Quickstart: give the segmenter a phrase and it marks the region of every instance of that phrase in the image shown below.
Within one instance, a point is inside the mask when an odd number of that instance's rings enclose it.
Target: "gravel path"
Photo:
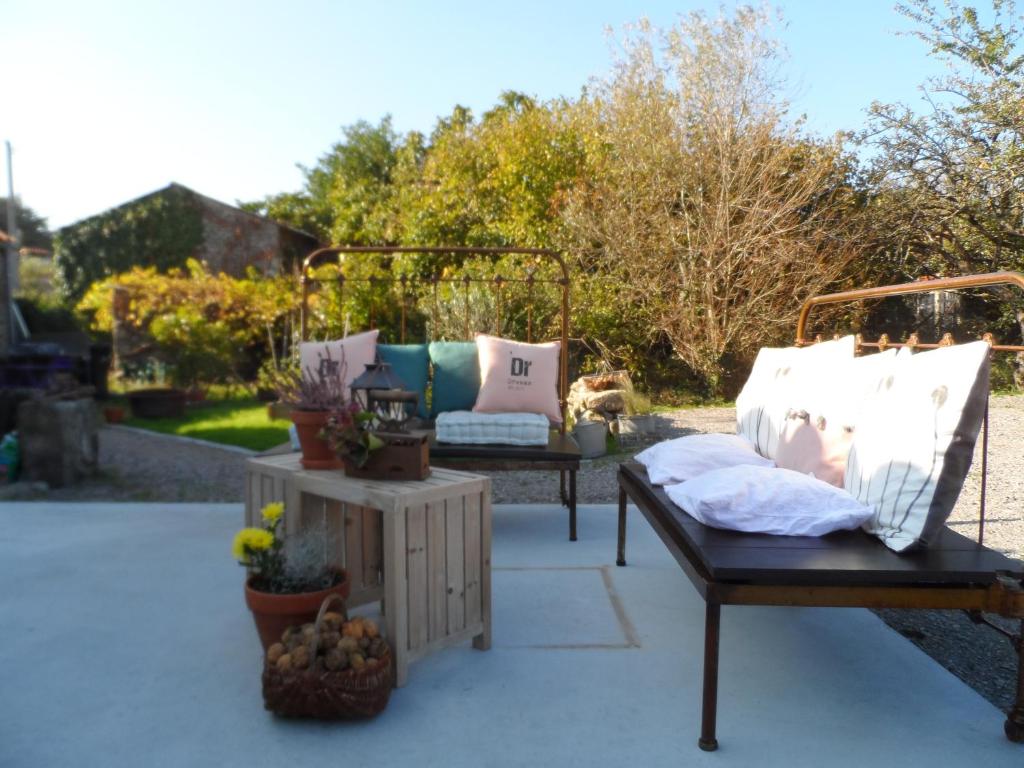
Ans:
[[[238,502],[243,499],[244,455],[212,447],[114,429],[103,429],[100,434],[101,475],[75,488],[46,490],[12,487],[5,497],[57,500],[166,501]],[[890,625],[1004,711],[1012,705],[1016,681],[1017,657],[1008,641],[988,627],[976,625],[961,612],[884,610],[875,612]],[[1024,450],[1020,444],[1024,429],[1024,396],[993,397],[990,409],[990,441],[985,544],[1019,558],[1024,557]],[[492,474],[494,503],[556,503],[558,498],[558,472],[505,472]],[[730,407],[681,410],[659,414],[659,440],[696,432],[735,432],[734,411]],[[639,449],[635,448],[584,463],[577,482],[580,504],[617,502],[616,467]],[[972,539],[977,536],[981,482],[980,457],[976,459],[949,524]],[[1007,627],[1019,633],[1019,623]],[[579,525],[587,525],[583,514]]]

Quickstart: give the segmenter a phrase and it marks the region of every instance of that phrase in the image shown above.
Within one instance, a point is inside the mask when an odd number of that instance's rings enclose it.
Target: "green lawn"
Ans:
[[[209,400],[189,406],[185,417],[178,419],[126,419],[124,423],[130,426],[163,433],[190,437],[257,450],[265,450],[288,441],[289,421],[268,419],[266,403],[251,399]]]

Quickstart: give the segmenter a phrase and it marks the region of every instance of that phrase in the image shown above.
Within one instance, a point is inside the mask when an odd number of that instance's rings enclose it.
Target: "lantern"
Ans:
[[[404,389],[405,385],[393,370],[390,364],[378,360],[366,366],[366,370],[351,383],[352,398],[362,409],[374,415],[376,429],[383,432],[405,432],[407,423],[415,412],[418,404],[418,393]]]

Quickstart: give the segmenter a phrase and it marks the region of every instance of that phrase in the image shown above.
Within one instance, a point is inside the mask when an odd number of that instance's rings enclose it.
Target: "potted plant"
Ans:
[[[366,466],[372,452],[384,447],[385,443],[370,430],[375,417],[372,413],[361,409],[357,403],[351,402],[340,409],[336,409],[329,414],[320,435],[345,467],[347,474],[354,468],[362,468]]]
[[[295,425],[302,453],[302,466],[307,469],[336,469],[344,466],[321,434],[331,413],[344,408],[348,401],[343,383],[345,367],[344,356],[335,366],[328,353],[316,371],[307,366],[304,371],[286,370],[278,372],[275,379],[279,401],[290,408],[290,417]]]
[[[246,603],[252,613],[259,636],[265,650],[278,641],[286,628],[312,622],[327,595],[337,594],[343,599],[349,595],[350,583],[345,570],[331,567],[324,552],[324,530],[308,529],[286,540],[279,532],[285,504],[276,502],[266,505],[261,511],[263,526],[242,528],[235,536],[232,549],[235,560],[251,570],[245,584]]]

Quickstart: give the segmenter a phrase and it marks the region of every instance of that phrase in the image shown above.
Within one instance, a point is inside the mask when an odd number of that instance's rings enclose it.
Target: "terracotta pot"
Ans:
[[[329,415],[327,411],[309,411],[291,410],[291,419],[295,425],[302,453],[301,463],[305,469],[337,469],[342,468],[343,464],[330,448],[326,441],[317,436],[326,424]]]
[[[341,581],[333,587],[324,590],[295,594],[275,594],[259,591],[253,588],[251,584],[253,577],[248,578],[245,585],[246,603],[251,612],[262,644],[265,652],[274,643],[279,642],[284,631],[290,626],[300,625],[314,621],[324,599],[331,594],[337,594],[343,599],[348,598],[351,583],[345,570],[338,569]]]
[[[122,422],[125,414],[125,409],[117,406],[108,406],[103,408],[104,419],[109,424],[117,424]]]

